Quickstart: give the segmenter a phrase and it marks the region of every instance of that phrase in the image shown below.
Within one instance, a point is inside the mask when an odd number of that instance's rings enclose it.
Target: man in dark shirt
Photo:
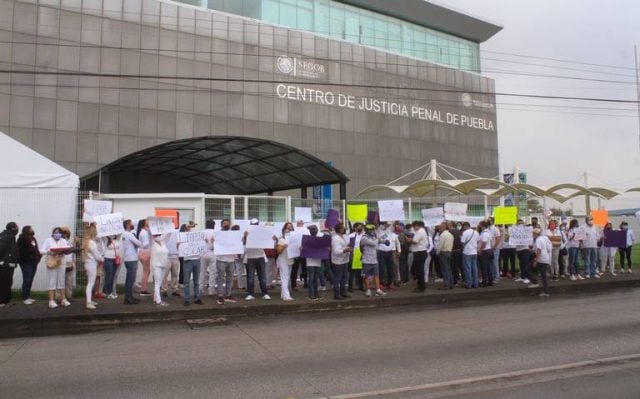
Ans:
[[[19,256],[16,238],[19,229],[17,224],[15,222],[11,222],[6,225],[6,229],[0,234],[0,307],[4,307],[10,302],[11,296],[11,289],[13,281],[13,273],[19,262]]]

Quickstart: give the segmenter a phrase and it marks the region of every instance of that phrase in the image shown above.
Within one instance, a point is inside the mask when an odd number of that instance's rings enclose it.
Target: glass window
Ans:
[[[318,8],[315,14],[315,24],[314,31],[323,35],[330,36],[329,20],[330,22],[330,6],[328,0],[321,0],[318,4]]]
[[[272,23],[279,24],[279,0],[263,0],[262,5],[262,9],[261,13],[262,15],[261,19]]]
[[[297,9],[296,5],[295,0],[280,0],[279,17],[280,24],[291,27],[297,28]]]
[[[345,10],[345,40],[354,43],[359,43],[360,39],[360,18],[358,14],[350,10]]]
[[[344,6],[343,6],[332,1],[331,4],[329,17],[330,17],[329,25],[330,29],[329,36],[336,38],[344,39],[345,33],[344,29],[345,25],[345,17]]]
[[[297,0],[297,28],[302,30],[313,31],[314,27],[314,7],[313,0]]]
[[[372,16],[367,14],[361,14],[360,17],[361,34],[360,39],[360,43],[367,45],[374,45],[375,37],[375,29],[374,20]]]
[[[402,26],[398,23],[394,23],[389,20],[388,26],[388,30],[387,34],[388,38],[388,47],[396,52],[402,52],[402,41],[403,37],[402,32]]]

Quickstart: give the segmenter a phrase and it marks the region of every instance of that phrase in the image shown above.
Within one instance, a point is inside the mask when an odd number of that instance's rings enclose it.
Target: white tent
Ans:
[[[0,227],[4,229],[5,224],[14,220],[21,228],[25,225],[31,225],[36,233],[36,237],[40,245],[49,236],[53,227],[58,226],[68,226],[73,230],[75,226],[79,180],[78,176],[6,135],[0,131],[0,157],[4,165],[0,169]],[[44,263],[40,264],[36,274],[33,287],[34,290],[46,290],[47,282]],[[21,273],[18,268],[14,274],[14,288],[20,288],[22,282]]]

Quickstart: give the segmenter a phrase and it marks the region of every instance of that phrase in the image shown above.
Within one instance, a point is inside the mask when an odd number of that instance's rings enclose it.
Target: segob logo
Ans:
[[[463,105],[466,107],[471,107],[473,104],[473,100],[470,94],[468,93],[463,93],[461,96],[461,100]]]
[[[294,70],[294,65],[295,67],[294,61],[291,57],[285,56],[279,56],[276,63],[279,71],[284,74],[291,74]]]

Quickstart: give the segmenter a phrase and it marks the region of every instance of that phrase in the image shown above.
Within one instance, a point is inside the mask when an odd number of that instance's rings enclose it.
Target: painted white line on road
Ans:
[[[316,397],[316,399],[354,399],[405,393],[416,391],[437,389],[440,388],[450,388],[474,383],[487,382],[496,380],[527,376],[558,371],[597,366],[605,366],[621,362],[634,361],[640,360],[640,354],[628,355],[597,359],[560,365],[530,369],[479,377],[475,377],[456,380],[405,387],[341,395]]]

